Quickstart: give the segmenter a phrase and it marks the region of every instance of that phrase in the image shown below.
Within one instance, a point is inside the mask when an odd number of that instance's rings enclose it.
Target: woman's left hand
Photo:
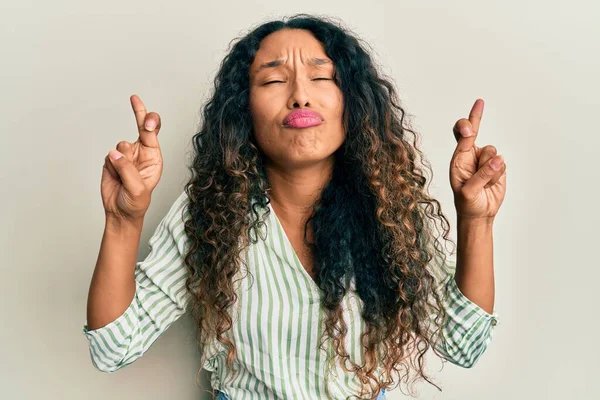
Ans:
[[[506,165],[502,156],[497,154],[496,148],[490,145],[480,148],[476,146],[475,141],[478,135],[480,122],[483,114],[484,103],[482,99],[477,99],[471,110],[468,119],[464,118],[458,120],[453,129],[454,134],[457,141],[457,146],[450,163],[450,181],[454,196],[454,200],[458,219],[481,219],[487,221],[493,221],[505,197],[506,185]],[[497,169],[492,166],[497,165]]]

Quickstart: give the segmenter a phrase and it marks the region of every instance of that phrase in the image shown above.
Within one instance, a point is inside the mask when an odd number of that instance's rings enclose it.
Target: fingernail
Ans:
[[[156,127],[153,121],[149,121],[145,123],[145,129],[148,131],[153,131],[155,128]]]
[[[499,159],[495,159],[491,161],[490,164],[491,165],[493,169],[498,170],[500,168],[501,164],[501,160]]]
[[[470,137],[471,135],[471,129],[469,127],[465,127],[461,130],[461,134],[462,133],[464,137]]]
[[[115,150],[114,150],[110,152],[109,156],[114,160],[116,160],[122,157],[122,155],[119,151]]]

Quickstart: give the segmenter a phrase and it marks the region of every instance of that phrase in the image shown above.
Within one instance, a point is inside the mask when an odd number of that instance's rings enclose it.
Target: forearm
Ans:
[[[457,220],[457,258],[455,280],[462,293],[470,300],[490,314],[493,314],[495,292],[494,283],[493,252],[493,220]]]
[[[97,261],[90,285],[87,306],[87,321],[88,329],[93,330],[104,326],[118,318],[127,308],[133,299],[136,288],[134,274],[137,255],[143,224],[143,220],[132,222],[123,222],[107,218],[105,228]]]

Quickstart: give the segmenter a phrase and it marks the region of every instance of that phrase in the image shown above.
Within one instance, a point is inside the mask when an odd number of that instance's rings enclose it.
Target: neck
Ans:
[[[333,157],[323,162],[302,168],[294,169],[286,169],[268,162],[265,166],[266,174],[270,184],[270,189],[268,195],[279,219],[295,224],[293,225],[303,224],[306,219],[312,212],[312,207],[315,202],[320,196],[322,191],[331,178],[334,162]]]

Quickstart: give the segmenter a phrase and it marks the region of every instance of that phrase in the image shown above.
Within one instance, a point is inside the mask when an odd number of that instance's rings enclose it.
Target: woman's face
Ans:
[[[342,122],[343,106],[343,94],[333,79],[334,69],[333,61],[327,56],[323,46],[309,31],[297,29],[284,29],[273,33],[263,39],[253,62],[250,67],[250,109],[256,140],[259,147],[271,161],[285,168],[304,167],[329,159],[344,141],[345,133]],[[283,123],[290,112],[298,110],[316,111],[322,118],[300,118],[290,125]],[[308,127],[299,127],[303,124],[319,124]]]

